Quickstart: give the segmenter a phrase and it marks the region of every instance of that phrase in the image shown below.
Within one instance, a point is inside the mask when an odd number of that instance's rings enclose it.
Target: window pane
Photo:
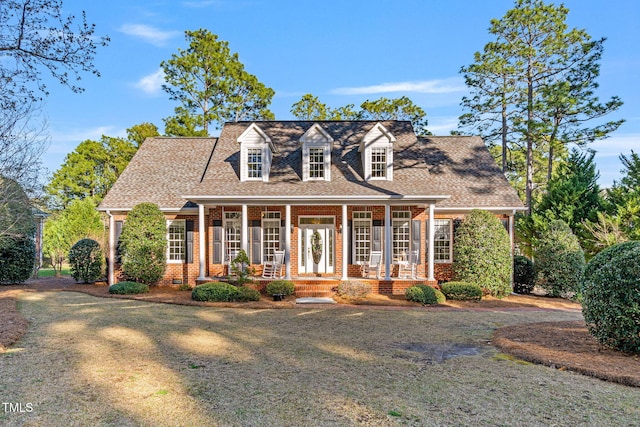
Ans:
[[[248,148],[247,151],[247,178],[262,178],[262,149],[258,148]]]
[[[274,251],[279,249],[280,239],[280,219],[264,219],[262,224],[263,224],[263,261],[269,261],[273,260]]]
[[[324,178],[324,148],[309,148],[309,178]]]
[[[451,240],[451,220],[447,219],[441,219],[437,220],[434,220],[434,261],[450,262]]]
[[[393,259],[397,260],[404,259],[408,254],[410,246],[410,219],[411,215],[410,211],[393,211],[392,229],[393,242],[392,246],[393,252]]]
[[[373,148],[371,151],[371,177],[386,177],[387,162],[386,159],[386,148]]]
[[[172,221],[169,225],[167,230],[168,252],[167,257],[169,261],[183,261],[185,258],[185,244],[186,236],[185,221]]]

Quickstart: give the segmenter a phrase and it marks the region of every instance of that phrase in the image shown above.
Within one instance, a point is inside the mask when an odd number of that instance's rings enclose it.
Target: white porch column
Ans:
[[[392,243],[391,220],[390,205],[386,203],[385,209],[384,247],[385,275],[385,280],[391,280],[391,272],[392,250]]]
[[[246,204],[243,204],[241,214],[241,249],[245,251],[248,255],[248,243],[249,239],[248,228],[248,209]]]
[[[290,281],[291,277],[291,255],[290,257],[291,251],[291,206],[286,204],[285,209],[285,278]]]
[[[348,248],[350,243],[349,240],[349,234],[347,229],[348,219],[348,215],[347,204],[342,205],[342,223],[341,227],[342,233],[341,232],[342,242],[342,276],[341,280],[348,280]]]
[[[199,244],[199,273],[198,280],[203,280],[206,278],[205,275],[206,256],[205,255],[205,236],[206,232],[205,219],[205,212],[203,204],[198,204],[198,222]]]
[[[434,210],[435,206],[432,202],[429,206],[428,232],[428,278],[427,276],[428,281],[435,281],[434,274],[434,232],[435,228],[434,221]]]
[[[114,284],[114,280],[115,270],[114,266],[115,264],[115,254],[116,250],[115,245],[115,221],[113,215],[107,210],[107,214],[109,218],[109,254],[108,277],[108,285],[110,286]]]

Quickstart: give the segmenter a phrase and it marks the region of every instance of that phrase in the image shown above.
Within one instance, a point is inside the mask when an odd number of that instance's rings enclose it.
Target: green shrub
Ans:
[[[195,287],[192,292],[192,299],[198,301],[223,302],[232,302],[238,300],[240,293],[239,288],[231,284],[220,282],[209,282]]]
[[[577,238],[567,224],[559,219],[550,223],[548,228],[539,241],[535,251],[535,267],[538,276],[536,284],[546,291],[549,296],[558,297],[577,293],[585,266],[585,260],[584,253]]]
[[[443,303],[446,302],[446,296],[440,290],[436,289],[434,289],[438,305]]]
[[[454,255],[453,262],[454,280],[466,282],[475,283],[492,295],[499,298],[505,297],[511,293],[511,282],[513,269],[511,257],[511,242],[509,236],[502,223],[495,214],[482,210],[472,210],[456,229],[453,247]]]
[[[292,295],[295,291],[295,285],[292,281],[284,280],[276,280],[267,284],[266,289],[266,293],[269,295]]]
[[[337,289],[337,294],[344,297],[357,298],[363,298],[370,294],[372,289],[370,285],[366,283],[358,281],[347,281],[340,283]]]
[[[237,300],[241,302],[258,301],[260,300],[261,296],[260,292],[258,290],[246,287],[239,287],[238,290],[239,292]]]
[[[582,298],[583,314],[589,331],[601,344],[624,352],[640,354],[640,241],[634,241],[614,245],[604,250],[591,259],[586,268],[582,285]]]
[[[442,292],[446,297],[447,299],[454,300],[481,300],[483,293],[482,289],[479,285],[463,282],[448,282],[441,285]]]
[[[192,288],[190,284],[186,283],[183,283],[179,285],[178,290],[181,291],[192,291]]]
[[[253,281],[250,276],[255,272],[254,268],[250,266],[250,261],[245,251],[242,248],[231,262],[230,269],[231,267],[231,273],[229,276],[229,280],[233,282],[237,286],[241,286],[245,284]]]
[[[69,260],[72,277],[77,281],[81,280],[85,283],[93,283],[102,275],[103,259],[103,255],[99,243],[92,239],[87,238],[79,241],[73,245],[69,252]]]
[[[134,294],[147,293],[149,292],[149,288],[147,284],[140,283],[128,281],[124,281],[115,284],[109,287],[109,293],[114,294]]]
[[[405,296],[408,301],[423,303],[425,297],[424,293],[422,289],[416,286],[411,286],[405,290]]]
[[[33,271],[35,258],[35,244],[32,238],[28,237],[24,237],[10,238],[0,238],[0,284],[19,284],[25,282],[30,276]]]
[[[536,273],[533,262],[525,256],[514,256],[514,292],[521,294],[530,294],[534,288],[536,280]]]
[[[152,203],[142,203],[135,206],[128,215],[123,227],[119,243],[119,249],[122,256],[122,271],[129,278],[142,283],[151,284],[157,282],[163,277],[166,267],[166,253],[167,247],[166,232],[166,221],[158,206]]]
[[[422,284],[417,284],[419,285],[412,286],[406,289],[405,293],[405,297],[410,301],[418,302],[424,304],[438,304],[439,300],[435,288]]]

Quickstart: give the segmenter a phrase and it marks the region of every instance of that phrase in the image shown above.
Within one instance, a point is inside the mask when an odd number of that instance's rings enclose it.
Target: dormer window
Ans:
[[[397,139],[380,123],[377,123],[362,139],[359,149],[363,165],[364,177],[366,181],[373,180],[384,180],[393,181],[393,145]]]
[[[331,151],[333,138],[317,123],[310,127],[300,139],[302,146],[302,161],[303,181],[319,180],[322,181],[330,181],[331,165]]]
[[[247,148],[247,179],[262,179],[262,156],[263,148]]]
[[[274,148],[270,138],[253,122],[237,139],[240,144],[240,154],[239,158],[240,164],[240,175],[241,181],[268,181],[272,157],[272,153]]]

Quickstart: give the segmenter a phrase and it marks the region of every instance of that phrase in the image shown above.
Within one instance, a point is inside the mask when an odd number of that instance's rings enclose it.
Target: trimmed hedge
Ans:
[[[109,293],[114,294],[132,294],[149,293],[149,286],[145,284],[141,283],[134,282],[128,281],[124,281],[115,284],[109,287]]]
[[[93,283],[102,275],[103,257],[99,242],[92,239],[87,238],[77,241],[72,247],[69,252],[69,262],[71,266],[71,276],[77,281],[81,280],[85,283]]]
[[[284,295],[286,296],[294,294],[295,290],[295,285],[292,281],[284,280],[276,280],[267,284],[266,289],[266,293],[271,296],[276,295]]]
[[[33,271],[35,256],[35,244],[32,238],[28,237],[20,237],[16,238],[6,238],[0,239],[0,284],[20,284],[26,281],[30,276]]]
[[[242,302],[257,301],[261,300],[261,295],[259,291],[255,289],[246,287],[239,287],[238,290],[239,292],[238,297],[238,301]]]
[[[192,299],[198,301],[221,302],[232,302],[237,301],[240,296],[239,288],[231,284],[220,282],[210,282],[195,287],[192,292]]]
[[[454,280],[464,282],[475,283],[495,297],[501,298],[510,294],[512,290],[511,283],[513,271],[511,256],[511,242],[509,236],[502,223],[495,214],[482,210],[472,210],[464,219],[456,229],[453,246],[453,262]]]
[[[539,241],[535,253],[535,267],[538,275],[536,284],[546,291],[549,296],[558,297],[578,293],[581,279],[585,268],[585,260],[584,253],[577,238],[569,227],[564,221],[556,220],[551,222],[543,237]]]
[[[418,302],[424,304],[439,304],[444,296],[440,297],[436,294],[438,293],[443,294],[434,288],[423,284],[417,284],[419,285],[412,286],[406,289],[405,294],[406,299],[410,301]]]
[[[518,255],[514,257],[514,292],[521,294],[530,294],[533,290],[535,285],[537,274],[533,262],[526,257]]]
[[[614,245],[604,250],[591,259],[586,268],[581,288],[583,313],[589,332],[603,345],[628,353],[640,354],[640,241],[633,241]]]
[[[481,300],[483,295],[482,289],[479,285],[463,282],[449,282],[441,285],[442,292],[448,300]]]

